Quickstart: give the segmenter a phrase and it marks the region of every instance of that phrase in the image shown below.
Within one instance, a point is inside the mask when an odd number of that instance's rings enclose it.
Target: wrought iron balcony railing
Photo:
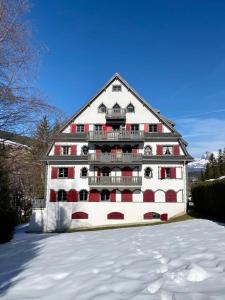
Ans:
[[[140,176],[99,176],[101,177],[91,176],[93,177],[89,177],[88,181],[90,186],[115,186],[113,187],[120,186],[141,186],[142,184],[142,177]]]
[[[125,119],[126,117],[126,111],[125,109],[117,108],[113,108],[111,109],[107,109],[106,112],[106,119],[113,119],[111,120],[118,119]]]
[[[138,153],[99,153],[101,154],[94,153],[90,153],[88,157],[89,163],[97,163],[95,162],[104,163],[137,163],[142,161],[142,154]]]
[[[89,140],[106,140],[110,141],[129,140],[142,140],[144,137],[144,131],[138,131],[140,130],[132,131],[121,130],[117,131],[112,131],[108,132],[104,131],[90,131],[88,137]]]

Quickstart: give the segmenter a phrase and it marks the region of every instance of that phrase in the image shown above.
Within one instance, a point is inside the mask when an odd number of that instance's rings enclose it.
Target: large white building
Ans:
[[[41,226],[46,231],[51,231],[57,229],[80,227],[87,227],[116,224],[151,222],[157,220],[165,220],[186,211],[187,189],[187,163],[192,160],[186,149],[187,144],[176,130],[172,121],[162,116],[158,110],[151,107],[119,74],[115,74],[94,97],[87,102],[63,127],[56,136],[45,158],[47,174],[46,185],[46,204],[44,209],[34,209],[29,229],[36,230]]]

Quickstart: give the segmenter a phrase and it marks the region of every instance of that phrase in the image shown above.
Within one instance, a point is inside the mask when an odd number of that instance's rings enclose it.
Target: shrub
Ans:
[[[0,209],[0,243],[3,243],[8,242],[12,239],[14,231],[14,228],[16,224],[16,212],[12,209],[9,208],[5,210]]]

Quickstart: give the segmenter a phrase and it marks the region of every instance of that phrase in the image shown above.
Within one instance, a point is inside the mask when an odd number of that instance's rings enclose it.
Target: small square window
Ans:
[[[157,132],[157,124],[150,124],[149,127],[149,132]]]
[[[77,132],[80,133],[84,132],[84,125],[83,124],[79,124],[78,126],[77,124]]]
[[[112,91],[115,92],[120,92],[122,90],[122,86],[120,85],[113,85],[112,87]]]
[[[68,176],[68,168],[59,168],[58,175],[59,178],[67,178]]]

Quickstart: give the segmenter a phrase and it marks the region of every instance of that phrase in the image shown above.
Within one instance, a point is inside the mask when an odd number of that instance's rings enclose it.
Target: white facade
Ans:
[[[76,115],[71,118],[56,137],[46,156],[46,207],[42,209],[34,209],[29,230],[38,230],[51,231],[77,227],[88,227],[105,225],[150,222],[160,220],[164,220],[185,212],[187,195],[187,163],[192,160],[186,149],[186,143],[182,139],[180,134],[175,130],[172,122],[161,116],[159,112],[148,105],[117,73]]]

